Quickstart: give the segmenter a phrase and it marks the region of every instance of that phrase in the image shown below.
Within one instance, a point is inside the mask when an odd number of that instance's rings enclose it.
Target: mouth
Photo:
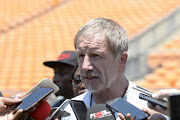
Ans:
[[[86,78],[85,76],[83,80],[90,82],[96,81],[96,80],[100,78],[93,76],[86,76]]]

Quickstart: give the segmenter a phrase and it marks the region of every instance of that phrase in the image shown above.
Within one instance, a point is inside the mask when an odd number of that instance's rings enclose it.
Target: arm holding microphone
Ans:
[[[50,113],[51,109],[51,108],[48,102],[45,101],[47,100],[42,100],[37,103],[32,107],[29,109],[24,111],[23,109],[12,109],[13,105],[15,105],[20,102],[22,102],[22,100],[20,99],[4,98],[5,97],[1,98],[0,96],[0,119],[7,120],[46,120],[46,119]]]
[[[164,115],[168,115],[169,115],[169,111],[167,109],[163,109],[161,106],[152,104],[150,103],[148,103],[148,107],[151,109],[145,108],[142,109],[142,110],[150,115],[148,118],[148,120],[166,120],[166,117],[165,119]],[[173,95],[180,94],[180,90],[176,89],[163,89],[165,90],[161,90],[156,93],[152,94],[152,97],[156,99],[163,99],[163,98],[167,100],[168,98],[169,97]],[[126,118],[120,113],[118,113],[118,116],[123,120],[134,120],[133,118],[129,117],[129,115],[126,116]],[[161,114],[165,114],[163,115]]]
[[[156,99],[162,99],[163,98],[168,99],[169,96],[177,94],[180,94],[180,90],[176,89],[165,89],[161,90],[154,94],[152,94],[152,97]],[[156,111],[157,111],[166,115],[170,115],[169,114],[168,110],[163,109],[163,108],[158,105],[153,105],[150,103],[148,103],[148,107]]]

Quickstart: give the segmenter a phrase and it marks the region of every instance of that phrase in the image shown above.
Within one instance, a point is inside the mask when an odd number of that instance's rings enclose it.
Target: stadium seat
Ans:
[[[99,0],[74,0],[70,1],[66,0],[0,0],[0,12],[1,10],[0,19],[0,50],[1,58],[0,62],[3,63],[0,67],[0,77],[1,79],[0,84],[0,88],[4,90],[14,89],[18,88],[20,90],[27,90],[34,86],[37,82],[41,81],[45,77],[53,77],[53,71],[49,69],[42,65],[43,61],[56,59],[60,52],[64,50],[74,50],[73,39],[79,28],[81,26],[91,19],[98,17],[104,17],[108,18],[113,19],[119,23],[126,28],[129,38],[133,38],[133,37],[147,29],[158,21],[162,19],[176,9],[180,4],[180,0],[173,0],[169,1],[165,0],[141,0],[137,1],[127,0],[113,0],[109,1]],[[159,67],[161,60],[159,54],[157,54],[148,61],[149,66],[153,68]],[[21,84],[24,82],[28,84],[28,85]]]

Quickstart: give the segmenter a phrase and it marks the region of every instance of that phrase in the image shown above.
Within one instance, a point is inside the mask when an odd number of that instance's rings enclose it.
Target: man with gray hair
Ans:
[[[143,100],[139,99],[139,91],[132,88],[138,86],[125,78],[124,73],[128,56],[127,49],[128,51],[128,38],[125,29],[117,23],[112,20],[104,18],[96,18],[91,20],[83,26],[80,29],[76,35],[74,41],[75,48],[77,53],[77,57],[78,63],[80,70],[80,74],[82,82],[88,90],[87,92],[76,97],[71,100],[80,100],[84,102],[87,108],[88,108],[97,104],[103,104],[107,102],[116,98],[120,97],[126,100],[140,109],[147,106],[147,102]],[[68,106],[64,109],[72,114],[67,117],[63,117],[62,120],[66,119],[71,120],[75,120],[76,118],[69,104]],[[115,112],[115,116],[117,120],[120,119]],[[129,116],[127,119],[131,119]]]

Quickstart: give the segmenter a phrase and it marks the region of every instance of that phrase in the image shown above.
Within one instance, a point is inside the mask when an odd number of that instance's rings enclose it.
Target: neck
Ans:
[[[116,98],[119,97],[123,97],[124,92],[126,92],[126,89],[128,85],[128,80],[125,78],[122,79],[117,81],[113,84],[112,83],[111,87],[107,88],[97,92],[93,93],[92,93],[94,101],[98,104],[104,103],[111,100]]]

